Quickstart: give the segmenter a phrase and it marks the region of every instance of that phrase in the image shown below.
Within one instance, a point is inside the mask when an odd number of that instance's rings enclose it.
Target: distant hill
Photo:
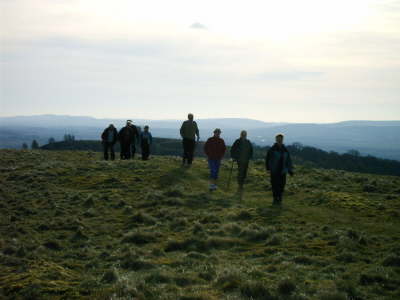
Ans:
[[[262,146],[271,145],[277,132],[285,133],[287,144],[298,142],[328,151],[335,151],[341,153],[354,149],[365,155],[372,155],[377,157],[400,160],[400,121],[349,121],[325,124],[307,123],[269,123],[256,120],[236,118],[223,118],[221,119],[201,119],[197,120],[200,130],[201,139],[203,140],[212,135],[212,130],[217,127],[222,128],[222,135],[227,144],[231,144],[238,137],[241,130],[246,129],[251,140],[258,145]],[[125,123],[125,119],[99,119],[88,117],[46,115],[42,116],[11,117],[0,118],[0,148],[21,148],[22,143],[30,144],[32,139],[36,139],[41,145],[46,144],[50,136],[60,141],[65,133],[74,134],[79,140],[97,140],[103,130],[109,123],[113,123],[117,128],[121,128]],[[148,120],[132,118],[138,126],[149,125],[153,136],[165,138],[179,138],[179,130],[182,120]]]
[[[123,126],[127,119],[131,119],[135,124],[148,125],[153,127],[175,129],[181,125],[182,120],[158,120],[138,119],[130,117],[125,119],[115,119],[109,118],[99,119],[87,116],[50,115],[37,115],[33,116],[0,117],[0,127],[22,126],[25,127],[51,127],[55,128],[60,127],[98,127],[102,128],[111,123],[119,127]],[[245,128],[257,128],[273,126],[282,123],[268,123],[261,121],[243,118],[227,118],[211,119],[199,119],[195,120],[204,128],[213,129],[217,127],[230,128],[240,128],[241,125]]]
[[[306,164],[319,168],[344,170],[349,171],[376,174],[400,176],[400,162],[395,160],[381,159],[370,156],[361,156],[356,152],[352,154],[350,153],[341,154],[334,152],[328,152],[312,147],[304,146],[297,144],[287,146],[292,155],[295,163]],[[84,141],[69,141],[52,143],[42,146],[41,149],[46,150],[81,150],[101,152],[103,148],[100,141],[82,140]],[[180,140],[159,138],[154,138],[152,149],[152,155],[165,155],[180,156],[182,152],[182,145]],[[254,145],[254,159],[264,159],[267,151],[269,147],[263,147]],[[196,148],[196,156],[204,157],[203,147],[204,143],[200,142]],[[229,146],[225,157],[230,158],[230,148]],[[119,153],[119,144],[117,143],[115,149]]]

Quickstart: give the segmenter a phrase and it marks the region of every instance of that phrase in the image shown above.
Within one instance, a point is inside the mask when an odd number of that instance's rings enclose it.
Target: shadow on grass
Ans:
[[[157,184],[161,187],[160,188],[168,187],[175,184],[182,182],[185,179],[191,178],[191,177],[188,173],[188,169],[180,166],[180,167],[175,168],[170,170],[162,175],[158,180]]]
[[[261,216],[265,218],[267,223],[275,223],[277,217],[280,217],[285,209],[285,208],[280,206],[274,205],[268,205],[270,206],[262,207],[261,207],[257,209],[257,213]]]
[[[185,206],[192,208],[204,208],[213,206],[217,206],[227,208],[235,205],[241,203],[237,195],[224,195],[218,194],[211,192],[206,191],[201,193],[186,195],[185,200]]]

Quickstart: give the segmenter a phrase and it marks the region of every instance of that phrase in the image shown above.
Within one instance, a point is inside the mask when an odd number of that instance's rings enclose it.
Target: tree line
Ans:
[[[295,143],[287,146],[295,164],[308,165],[312,167],[331,169],[336,169],[354,172],[370,173],[375,174],[400,176],[400,162],[395,160],[383,159],[371,156],[361,156],[357,150],[350,150],[346,153],[341,154],[333,151],[328,152],[311,146],[305,146],[299,143]],[[49,150],[76,150],[102,152],[103,150],[102,145],[100,141],[86,140],[78,140],[70,137],[61,142],[53,142],[39,148]],[[153,138],[152,154],[157,155],[161,155],[180,156],[182,151],[181,141],[176,139],[160,138]],[[259,160],[264,159],[267,152],[270,147],[263,147],[254,145],[254,159]],[[195,151],[195,155],[199,157],[204,157],[205,155],[203,150],[204,142],[199,142],[196,147]],[[119,153],[119,144],[117,144],[115,150]],[[229,158],[229,146],[226,157]]]

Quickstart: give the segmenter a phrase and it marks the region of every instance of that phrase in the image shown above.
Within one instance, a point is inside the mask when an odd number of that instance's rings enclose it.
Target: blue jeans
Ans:
[[[218,177],[219,169],[221,164],[221,160],[218,160],[208,159],[208,163],[210,171],[210,178],[216,180]]]

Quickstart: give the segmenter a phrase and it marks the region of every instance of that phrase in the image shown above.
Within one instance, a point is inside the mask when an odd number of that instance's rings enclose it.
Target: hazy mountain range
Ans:
[[[380,157],[400,160],[400,121],[350,121],[320,124],[316,123],[272,123],[249,119],[233,118],[223,118],[219,119],[200,119],[196,120],[199,126],[201,139],[205,139],[212,135],[212,130],[217,127],[222,128],[222,136],[229,145],[239,136],[240,130],[244,129],[248,131],[248,135],[251,141],[259,145],[267,145],[272,144],[276,133],[281,132],[286,135],[285,143],[290,144],[296,142],[330,151],[345,152],[351,149],[357,150],[364,155],[368,154]],[[0,117],[0,148],[20,148],[24,142],[29,145],[34,138],[41,144],[45,144],[51,136],[60,141],[65,134],[73,134],[78,139],[99,139],[102,130],[112,122],[117,128],[121,128],[125,123],[126,119],[97,119],[92,117],[80,116],[50,115],[33,116]],[[155,120],[133,119],[134,123],[140,126],[149,125],[152,133],[156,137],[179,138],[179,130],[182,120]]]

